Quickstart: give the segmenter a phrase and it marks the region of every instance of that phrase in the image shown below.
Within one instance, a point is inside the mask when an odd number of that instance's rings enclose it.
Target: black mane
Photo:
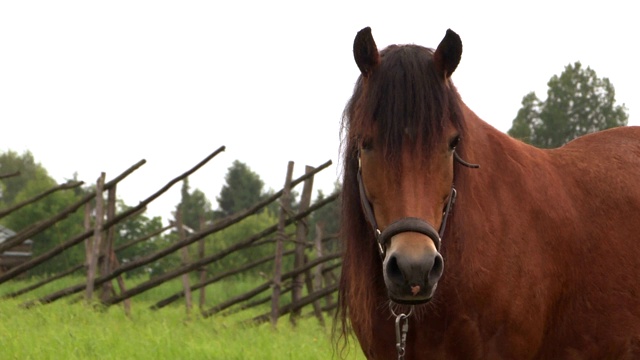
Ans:
[[[342,128],[346,132],[345,157],[353,156],[353,151],[357,152],[361,135],[372,133],[373,128],[378,129],[376,142],[385,152],[385,158],[392,162],[396,162],[407,137],[415,146],[415,141],[420,140],[421,151],[428,151],[441,136],[447,122],[451,122],[459,131],[463,131],[463,118],[459,104],[459,95],[450,80],[441,78],[435,68],[433,61],[434,50],[415,45],[391,45],[380,52],[380,65],[366,78],[359,76],[352,97],[344,110]]]

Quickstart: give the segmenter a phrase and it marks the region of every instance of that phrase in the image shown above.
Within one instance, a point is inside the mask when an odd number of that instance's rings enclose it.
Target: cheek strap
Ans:
[[[399,233],[408,231],[421,233],[429,237],[433,240],[437,250],[439,251],[441,246],[441,240],[445,231],[448,218],[455,202],[457,196],[457,192],[453,184],[452,184],[447,204],[443,212],[443,217],[439,232],[436,232],[433,226],[422,219],[410,217],[401,219],[394,222],[386,228],[383,233],[379,230],[372,207],[366,195],[361,173],[361,164],[360,155],[358,155],[358,164],[357,179],[361,205],[365,218],[371,226],[379,249],[380,255],[384,258],[387,244],[390,241],[391,237]],[[462,165],[469,168],[479,168],[479,165],[466,162],[453,150],[454,161],[455,160]]]
[[[360,169],[358,169],[357,176],[361,205],[365,218],[371,226],[379,249],[380,255],[384,258],[387,245],[391,238],[401,232],[416,232],[424,234],[433,240],[437,250],[439,251],[441,246],[441,239],[444,234],[447,220],[455,202],[457,192],[452,184],[448,201],[443,213],[443,218],[439,233],[431,224],[421,219],[412,217],[400,219],[394,222],[390,225],[382,232],[380,231],[372,208],[365,191]]]

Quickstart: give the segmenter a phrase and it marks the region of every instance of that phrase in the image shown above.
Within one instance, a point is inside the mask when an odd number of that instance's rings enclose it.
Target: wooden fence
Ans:
[[[178,176],[134,207],[116,215],[116,189],[118,184],[145,163],[143,159],[113,179],[105,183],[105,173],[101,174],[96,184],[96,189],[51,218],[37,222],[21,230],[0,244],[0,253],[19,245],[77,211],[84,211],[84,232],[73,236],[51,249],[0,273],[0,284],[9,281],[46,262],[51,261],[68,249],[85,243],[85,261],[16,291],[2,294],[2,299],[22,296],[58,279],[82,272],[86,274],[85,281],[24,302],[26,308],[37,303],[46,304],[81,292],[88,301],[96,300],[107,306],[123,303],[125,311],[129,314],[132,298],[173,279],[182,278],[183,290],[156,302],[151,308],[157,311],[177,301],[183,301],[190,312],[193,306],[192,293],[200,291],[199,309],[205,318],[223,312],[229,313],[240,311],[271,302],[271,312],[252,318],[255,323],[270,321],[275,326],[279,317],[289,314],[293,323],[302,313],[302,309],[309,307],[314,315],[324,324],[322,311],[331,311],[335,306],[334,294],[338,283],[339,253],[326,253],[326,248],[339,248],[334,245],[327,247],[327,243],[336,241],[335,235],[323,236],[321,228],[317,228],[315,239],[308,240],[308,218],[315,211],[338,199],[338,194],[333,194],[311,205],[311,198],[314,175],[330,166],[331,160],[316,167],[306,166],[304,176],[292,179],[294,163],[289,163],[283,188],[267,198],[240,212],[202,227],[199,231],[187,232],[182,224],[180,212],[176,213],[176,220],[158,230],[114,248],[114,234],[117,225],[124,220],[145,210],[147,206],[173,186],[198,170],[226,148],[222,146],[189,170]],[[210,235],[230,227],[276,202],[279,206],[278,222],[242,240],[210,254],[205,253],[205,239]],[[207,305],[204,296],[205,287],[234,275],[246,273],[269,263],[273,265],[273,276],[244,294],[231,297],[220,303]],[[208,275],[206,267],[234,253],[248,251],[275,241],[275,254],[255,259],[234,269]],[[129,288],[124,284],[123,274],[149,265],[179,251],[181,255],[181,263],[176,267]],[[178,240],[148,255],[123,263],[117,254],[130,247],[151,239],[171,229],[179,234]],[[83,183],[69,183],[57,186],[29,200],[7,209],[0,209],[0,217],[36,202],[53,192],[75,188]],[[294,214],[289,207],[291,190],[302,182],[303,187],[298,208]],[[187,247],[198,242],[198,259],[190,259]],[[294,249],[286,250],[285,243],[295,243]],[[118,283],[118,290],[111,288],[113,279]],[[288,233],[291,224],[296,230]],[[323,305],[318,301],[326,298]]]

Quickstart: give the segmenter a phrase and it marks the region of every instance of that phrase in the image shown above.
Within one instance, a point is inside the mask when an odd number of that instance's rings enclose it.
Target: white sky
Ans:
[[[352,40],[359,29],[370,25],[379,48],[394,43],[414,43],[435,48],[449,27],[461,36],[464,48],[461,63],[452,78],[465,102],[485,121],[507,132],[525,94],[532,90],[545,99],[548,80],[575,60],[593,68],[599,77],[608,77],[615,87],[617,103],[627,105],[631,124],[640,124],[640,103],[635,92],[640,81],[637,38],[640,31],[633,2],[535,1],[523,6],[519,2],[473,1],[410,2],[342,1],[332,2],[282,1],[4,1],[0,2],[0,150],[30,151],[59,183],[78,173],[79,179],[92,184],[103,170],[109,180],[143,158],[148,162],[119,185],[118,196],[133,206],[224,144],[228,149],[190,177],[190,187],[202,189],[214,206],[229,165],[237,159],[247,164],[275,191],[283,186],[288,160],[296,161],[295,177],[303,175],[305,165],[319,165],[330,159],[335,164],[318,175],[315,185],[328,194],[339,175],[339,125],[342,111],[359,73],[352,57]],[[179,200],[180,184],[150,205],[148,215],[168,217]]]

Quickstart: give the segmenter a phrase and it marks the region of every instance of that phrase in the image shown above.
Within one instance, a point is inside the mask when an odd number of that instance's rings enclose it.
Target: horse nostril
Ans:
[[[443,273],[444,267],[444,262],[442,256],[438,253],[435,257],[433,263],[433,265],[431,269],[428,274],[428,282],[431,286],[438,282]]]
[[[400,284],[404,283],[405,279],[402,271],[399,266],[397,256],[392,254],[387,263],[386,272],[387,278],[395,283]]]
[[[401,252],[391,252],[388,256],[384,264],[384,274],[385,282],[389,290],[405,296],[410,294],[414,296],[429,294],[434,290],[444,270],[444,262],[442,256],[438,253],[428,253],[419,255],[415,254],[408,255]]]

